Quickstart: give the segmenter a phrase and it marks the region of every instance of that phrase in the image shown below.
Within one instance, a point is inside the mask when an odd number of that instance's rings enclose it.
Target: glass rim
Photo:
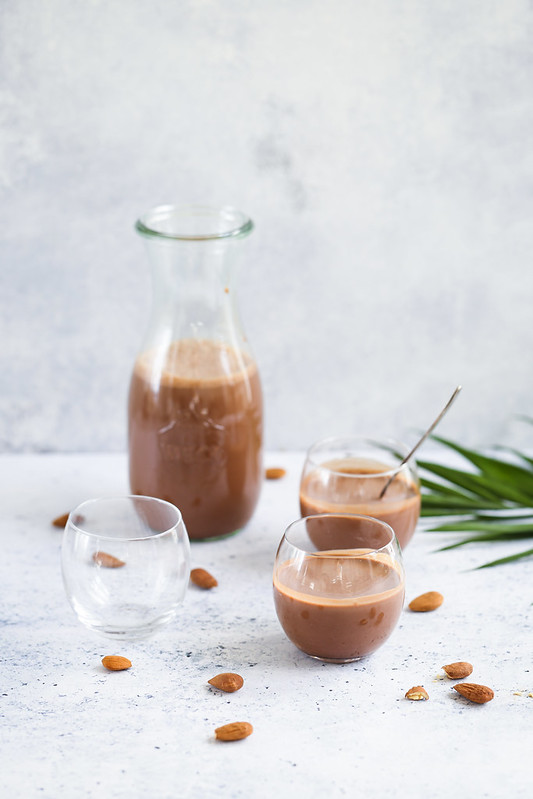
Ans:
[[[309,520],[316,519],[323,519],[340,518],[365,520],[388,530],[390,534],[389,540],[382,546],[378,548],[369,548],[369,551],[362,554],[354,555],[349,554],[351,550],[338,550],[341,552],[346,552],[346,555],[339,555],[339,557],[371,557],[388,549],[396,542],[399,547],[399,543],[393,528],[388,523],[374,517],[361,514],[331,513],[322,513],[299,518],[288,525],[284,532],[278,551],[281,549],[284,541],[294,548],[312,557],[323,557],[326,550],[316,550],[310,551],[293,542],[288,534],[296,527]]]
[[[170,502],[154,497],[142,495],[115,495],[107,497],[105,496],[85,500],[70,512],[64,531],[65,536],[69,528],[74,528],[75,531],[90,538],[101,539],[111,541],[146,541],[165,536],[183,524],[183,518],[180,510]],[[90,505],[105,502],[111,502],[124,501],[126,500],[133,500],[140,501],[144,504],[157,504],[167,506],[175,511],[177,515],[176,522],[164,530],[150,535],[140,536],[134,536],[117,538],[117,536],[113,536],[91,532],[76,524],[73,520],[78,513],[83,518],[82,509]]]
[[[253,221],[245,214],[232,206],[214,206],[199,204],[188,204],[184,205],[170,204],[163,204],[149,209],[138,218],[135,224],[136,231],[144,236],[157,239],[183,241],[209,241],[232,238],[244,237],[252,231],[254,226]],[[225,216],[229,219],[225,230],[195,234],[182,233],[178,231],[172,232],[157,229],[156,224],[167,220],[173,216],[180,217],[203,216],[215,216],[219,219]]]
[[[399,457],[397,465],[392,466],[388,469],[374,473],[368,474],[352,474],[333,469],[323,463],[319,463],[314,457],[313,452],[320,447],[337,442],[353,442],[355,445],[365,443],[378,447],[384,443],[394,446],[408,454],[410,449],[402,442],[398,440],[390,438],[379,440],[369,438],[364,436],[349,435],[347,436],[332,436],[317,440],[308,449],[306,455],[306,462],[310,463],[314,468],[322,469],[328,473],[343,476],[344,478],[360,480],[376,479],[378,477],[388,477],[408,469],[414,463],[414,457],[409,458],[403,465]]]

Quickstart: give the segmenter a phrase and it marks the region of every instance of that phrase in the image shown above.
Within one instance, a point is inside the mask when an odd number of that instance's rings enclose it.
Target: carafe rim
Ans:
[[[208,241],[232,238],[241,238],[248,235],[253,229],[254,225],[251,219],[233,206],[214,206],[202,204],[163,204],[152,208],[140,216],[135,225],[136,231],[141,235],[148,238],[182,241]],[[205,232],[199,228],[200,232],[193,229],[202,219],[207,223]],[[212,228],[208,229],[210,219]]]

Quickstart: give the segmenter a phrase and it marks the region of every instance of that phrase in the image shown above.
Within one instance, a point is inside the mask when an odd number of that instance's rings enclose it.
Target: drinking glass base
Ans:
[[[117,618],[114,623],[108,622],[95,623],[80,616],[80,620],[87,628],[96,633],[109,639],[129,641],[144,639],[154,635],[171,622],[177,616],[177,608],[174,608],[156,618],[146,619],[142,619],[142,608],[137,608],[133,607],[129,608],[123,606],[120,610],[122,614],[127,610],[140,614],[136,621],[129,620],[122,623]]]
[[[365,657],[364,655],[345,658],[330,658],[306,653],[310,657],[316,660],[321,661],[326,663],[339,664],[345,664],[355,662],[363,659]]]
[[[236,535],[241,532],[241,528],[230,532],[212,536],[197,538],[190,538],[191,543],[195,543],[210,542],[217,541],[232,537]]]

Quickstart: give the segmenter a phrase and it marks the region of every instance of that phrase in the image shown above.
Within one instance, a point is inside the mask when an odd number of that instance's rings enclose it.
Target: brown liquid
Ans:
[[[363,555],[369,550],[354,550],[352,558],[344,551],[323,552],[305,556],[303,562],[289,561],[281,564],[274,577],[274,600],[279,620],[288,638],[299,648],[310,655],[327,660],[340,661],[352,660],[369,654],[379,647],[391,634],[397,622],[403,605],[404,585],[401,576],[386,554]]]
[[[304,477],[300,491],[300,505],[302,517],[323,513],[345,513],[366,515],[382,520],[392,527],[402,547],[405,547],[413,535],[419,517],[421,501],[418,486],[404,473],[397,475],[388,487],[382,499],[378,498],[389,477],[380,473],[390,471],[390,467],[377,461],[364,458],[346,458],[327,462]],[[357,475],[370,475],[370,477],[358,479]]]
[[[250,358],[224,345],[206,340],[185,339],[172,343],[163,364],[159,363],[155,352],[146,352],[137,359],[130,386],[129,414],[130,485],[132,493],[158,497],[174,503],[182,513],[189,536],[194,539],[217,537],[236,531],[248,521],[256,505],[262,481],[262,396],[257,368]]]

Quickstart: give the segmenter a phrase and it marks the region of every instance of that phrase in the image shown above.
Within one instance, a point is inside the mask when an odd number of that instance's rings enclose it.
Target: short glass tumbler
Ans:
[[[62,547],[62,574],[67,597],[79,620],[90,629],[116,639],[133,639],[147,637],[172,620],[186,593],[190,571],[190,560],[188,535],[179,510],[171,503],[150,497],[126,496],[89,500],[78,506],[70,515],[64,531]]]
[[[421,501],[419,480],[414,459],[402,465],[401,461],[408,451],[404,444],[390,440],[380,442],[353,436],[319,440],[308,451],[303,470],[300,488],[300,509],[303,517],[319,513],[342,513],[366,515],[380,519],[392,527],[403,549],[413,536],[420,513]]]
[[[404,602],[404,573],[400,548],[391,526],[370,517],[342,514],[321,514],[297,520],[286,529],[276,556],[273,581],[275,607],[281,625],[287,636],[297,647],[310,656],[327,662],[342,663],[358,660],[379,648],[389,637],[397,624]]]

